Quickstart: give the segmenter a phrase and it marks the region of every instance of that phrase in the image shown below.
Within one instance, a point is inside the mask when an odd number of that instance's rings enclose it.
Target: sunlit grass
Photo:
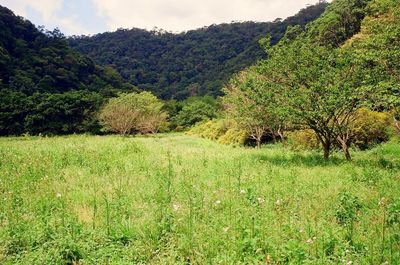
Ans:
[[[339,154],[327,162],[316,152],[295,153],[278,146],[265,146],[260,150],[223,146],[210,141],[176,134],[151,137],[77,136],[47,138],[33,137],[0,139],[0,263],[11,264],[128,264],[143,263],[160,264],[193,263],[197,264],[280,263],[330,264],[345,263],[361,264],[400,263],[400,250],[400,144],[392,142],[369,151],[354,153],[354,162],[345,162]]]

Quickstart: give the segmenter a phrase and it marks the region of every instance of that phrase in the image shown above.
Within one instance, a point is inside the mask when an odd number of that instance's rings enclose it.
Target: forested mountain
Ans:
[[[274,22],[262,23],[249,22],[214,25],[178,34],[169,33],[161,30],[148,31],[136,28],[130,29],[121,29],[115,32],[102,33],[90,37],[86,36],[73,37],[69,39],[70,45],[79,51],[89,56],[102,65],[110,65],[116,68],[124,79],[144,90],[148,90],[165,99],[174,98],[179,100],[196,95],[221,95],[221,89],[223,85],[232,74],[239,71],[252,64],[265,55],[258,42],[264,36],[271,35],[272,43],[277,43],[284,34],[288,26],[295,25],[303,26],[319,17],[328,4],[322,0],[319,4],[307,7],[294,16],[284,20],[278,19]]]
[[[101,67],[97,65],[89,58],[80,54],[69,47],[67,42],[59,29],[51,32],[38,29],[30,22],[20,17],[15,16],[12,11],[0,5],[0,135],[9,134],[20,134],[24,132],[41,133],[39,132],[66,133],[88,131],[92,130],[95,125],[93,112],[97,110],[106,97],[115,95],[117,91],[126,90],[130,91],[134,89],[132,85],[125,83],[118,73],[110,67]]]

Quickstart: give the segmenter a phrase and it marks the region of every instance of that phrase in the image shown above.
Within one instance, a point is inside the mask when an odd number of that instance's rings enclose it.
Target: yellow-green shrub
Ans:
[[[235,122],[231,120],[225,120],[222,119],[218,120],[213,120],[201,123],[196,125],[190,129],[187,133],[189,135],[196,135],[208,139],[212,140],[217,141],[222,144],[231,145],[243,145],[248,136],[245,130],[239,128]]]
[[[352,143],[356,146],[361,149],[366,149],[376,144],[387,141],[389,138],[389,129],[391,126],[391,119],[388,113],[372,111],[364,108],[357,111],[356,118],[354,123],[353,132],[353,139]]]
[[[228,129],[228,131],[218,139],[218,142],[222,144],[229,145],[244,145],[245,142],[248,137],[248,135],[246,131],[242,129],[235,127],[237,128],[232,128]]]
[[[299,130],[288,132],[287,131],[287,136],[290,144],[293,149],[298,150],[307,150],[314,149],[318,148],[319,144],[316,136],[313,130],[309,129],[302,129],[304,130]]]

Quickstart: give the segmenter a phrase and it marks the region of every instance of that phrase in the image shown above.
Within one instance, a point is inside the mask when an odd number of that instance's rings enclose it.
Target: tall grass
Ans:
[[[340,154],[326,162],[318,154],[311,152],[296,153],[273,146],[266,146],[259,150],[222,146],[210,141],[177,134],[148,137],[89,136],[4,138],[0,139],[0,264],[258,264],[396,264],[400,263],[400,144],[394,141],[369,151],[355,153],[353,162],[343,161]]]

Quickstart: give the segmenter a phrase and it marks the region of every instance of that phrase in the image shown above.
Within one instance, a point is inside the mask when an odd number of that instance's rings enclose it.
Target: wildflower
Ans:
[[[384,197],[382,198],[381,198],[378,204],[380,206],[385,206],[386,204],[386,198]]]
[[[351,261],[349,261],[345,264],[348,265],[352,265],[353,262]]]
[[[177,211],[182,207],[178,204],[173,204],[172,206],[174,211]]]
[[[57,193],[56,196],[57,198],[61,198],[61,193]]]
[[[301,233],[304,233],[304,228],[302,228],[298,231]]]
[[[220,202],[222,201],[218,200],[216,202],[215,200],[215,205],[218,205],[222,203]]]
[[[240,194],[245,194],[246,192],[246,190],[242,189],[240,190]]]
[[[225,227],[224,229],[223,227],[223,232],[226,233],[230,230],[230,227]]]
[[[282,204],[282,200],[280,199],[279,199],[274,203],[278,206],[280,206]]]
[[[309,238],[311,239],[309,239],[305,242],[308,244],[312,244],[313,243],[313,239]]]
[[[257,197],[258,203],[260,203],[261,204],[265,202],[265,199],[260,197],[258,199]]]

